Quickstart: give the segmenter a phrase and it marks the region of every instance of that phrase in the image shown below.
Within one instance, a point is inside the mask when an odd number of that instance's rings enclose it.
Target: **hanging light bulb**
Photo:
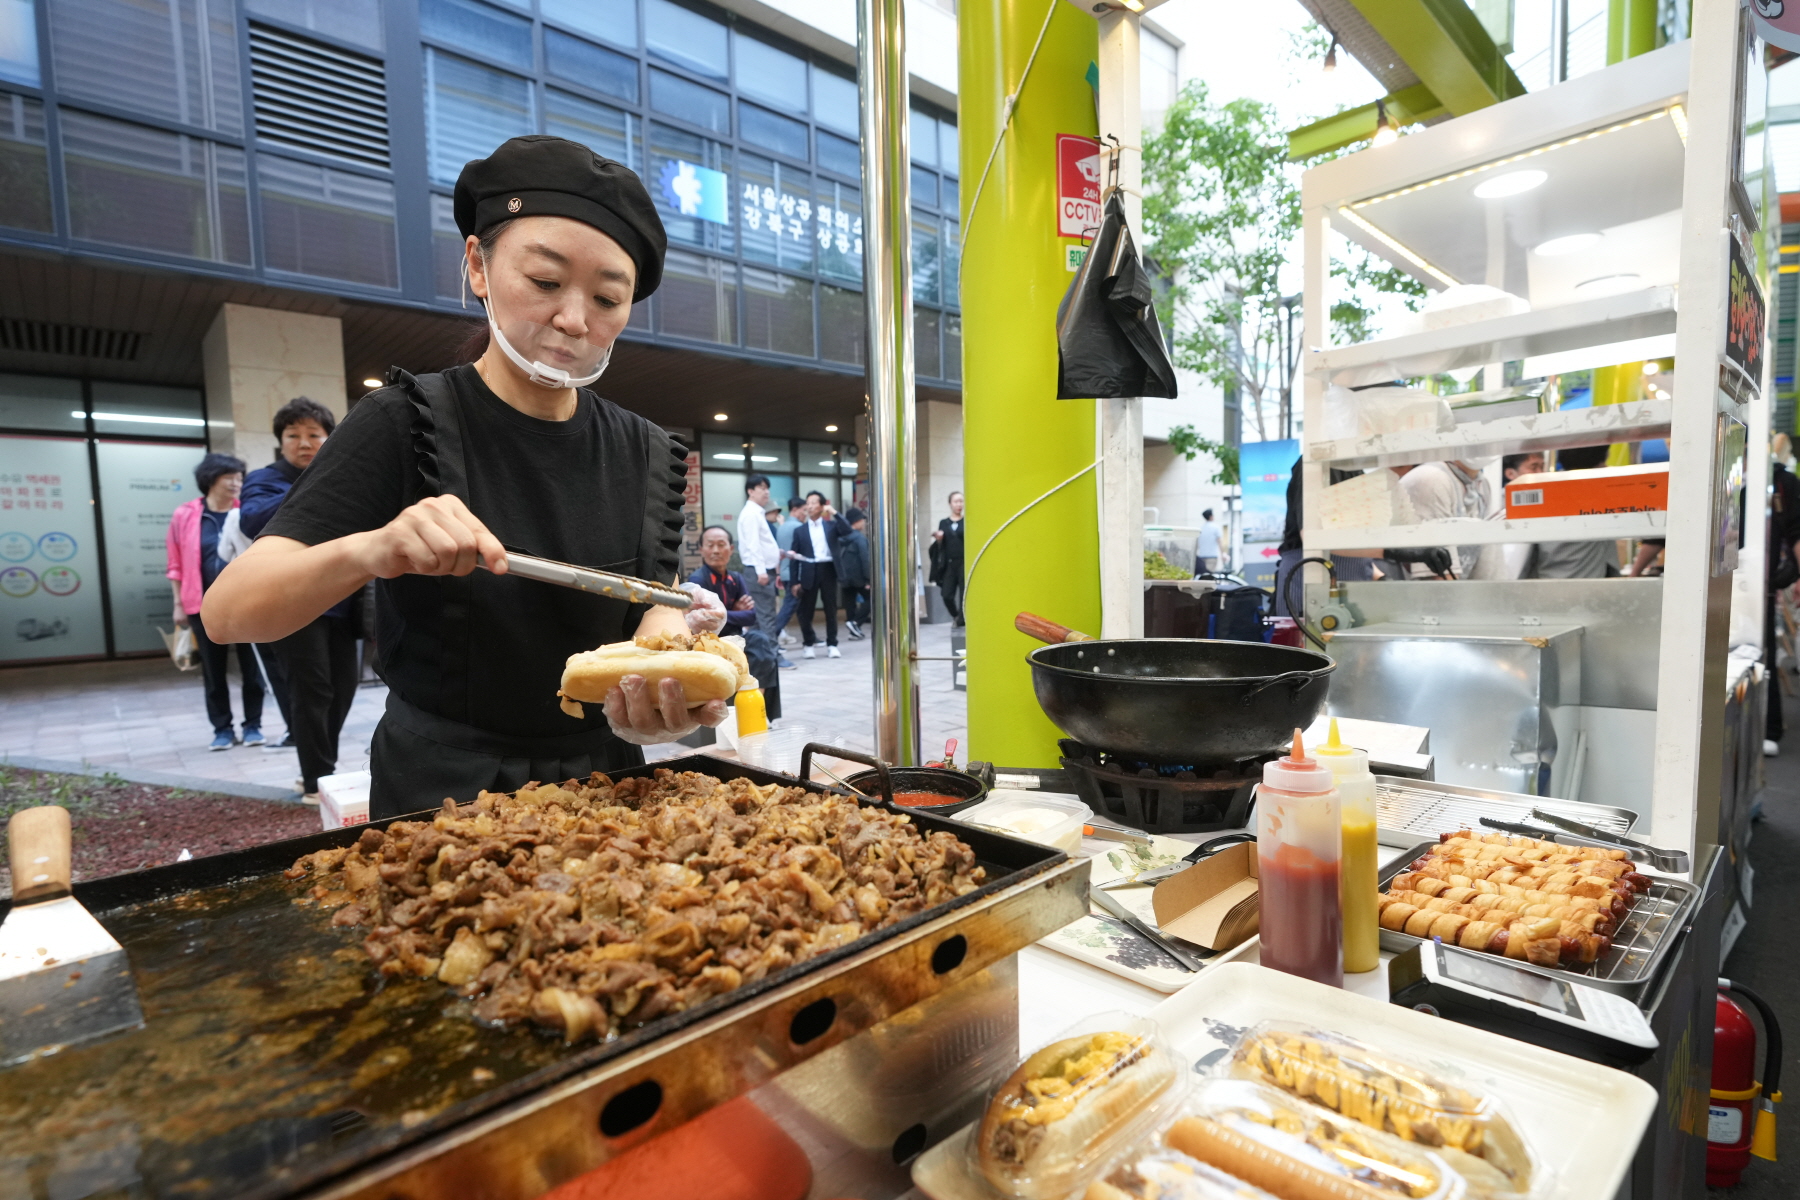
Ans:
[[[1339,43],[1335,33],[1323,61],[1322,73],[1329,74],[1335,72],[1337,65],[1337,50]]]
[[[1378,147],[1390,144],[1398,139],[1399,131],[1387,112],[1384,100],[1377,100],[1377,124],[1372,144]]]

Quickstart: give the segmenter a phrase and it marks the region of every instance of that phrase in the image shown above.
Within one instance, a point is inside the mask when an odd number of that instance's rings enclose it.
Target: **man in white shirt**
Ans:
[[[780,552],[766,516],[770,498],[770,480],[763,474],[752,474],[745,480],[746,502],[737,521],[737,545],[749,596],[754,600],[758,625],[773,642],[776,635],[775,623],[778,607]]]
[[[1196,556],[1201,570],[1211,574],[1219,570],[1222,562],[1221,547],[1221,530],[1214,520],[1214,512],[1210,508],[1202,512],[1203,524],[1199,531]]]
[[[1402,479],[1402,486],[1412,504],[1420,522],[1453,519],[1486,520],[1492,511],[1491,491],[1482,473],[1489,460],[1463,460],[1425,463],[1409,471]],[[1455,565],[1456,577],[1466,579],[1473,577],[1481,549],[1479,545],[1447,547]],[[1432,578],[1429,568],[1415,564],[1413,578]]]

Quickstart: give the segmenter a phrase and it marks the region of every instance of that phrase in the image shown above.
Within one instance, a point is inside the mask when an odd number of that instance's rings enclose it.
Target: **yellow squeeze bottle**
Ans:
[[[1331,771],[1341,802],[1342,849],[1340,879],[1343,938],[1343,971],[1348,974],[1374,970],[1379,964],[1378,889],[1377,883],[1379,855],[1377,843],[1376,782],[1369,766],[1367,753],[1341,743],[1336,718],[1331,720],[1328,744],[1313,749],[1318,761]]]
[[[740,736],[764,732],[769,728],[764,694],[760,688],[748,687],[736,692],[735,703],[737,719],[737,732]]]

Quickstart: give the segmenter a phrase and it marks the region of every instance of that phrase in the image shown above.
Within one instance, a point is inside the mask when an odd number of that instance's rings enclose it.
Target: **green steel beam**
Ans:
[[[1289,161],[1302,161],[1371,139],[1376,132],[1380,107],[1384,104],[1388,115],[1396,126],[1404,126],[1447,115],[1448,111],[1425,84],[1417,84],[1388,95],[1383,101],[1344,111],[1289,133]]]
[[[1465,0],[1351,0],[1375,30],[1452,115],[1460,115],[1525,94],[1525,89]]]
[[[1656,49],[1658,37],[1657,16],[1658,0],[1608,0],[1608,21],[1607,64],[1615,64]]]

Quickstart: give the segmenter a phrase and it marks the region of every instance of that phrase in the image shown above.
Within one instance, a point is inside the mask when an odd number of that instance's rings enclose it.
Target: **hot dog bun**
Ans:
[[[977,1134],[978,1162],[985,1177],[1005,1194],[1022,1197],[1063,1196],[1080,1181],[1076,1177],[1095,1150],[1173,1083],[1176,1072],[1166,1056],[1144,1036],[1120,1032],[1106,1032],[1061,1040],[1031,1055],[1003,1085],[986,1109]]]
[[[579,702],[603,703],[609,691],[628,675],[641,675],[653,686],[659,686],[662,679],[672,678],[681,683],[689,708],[731,697],[739,688],[739,668],[723,655],[695,650],[658,650],[645,648],[633,642],[618,642],[570,656],[566,663],[559,692],[565,711],[580,717]]]

